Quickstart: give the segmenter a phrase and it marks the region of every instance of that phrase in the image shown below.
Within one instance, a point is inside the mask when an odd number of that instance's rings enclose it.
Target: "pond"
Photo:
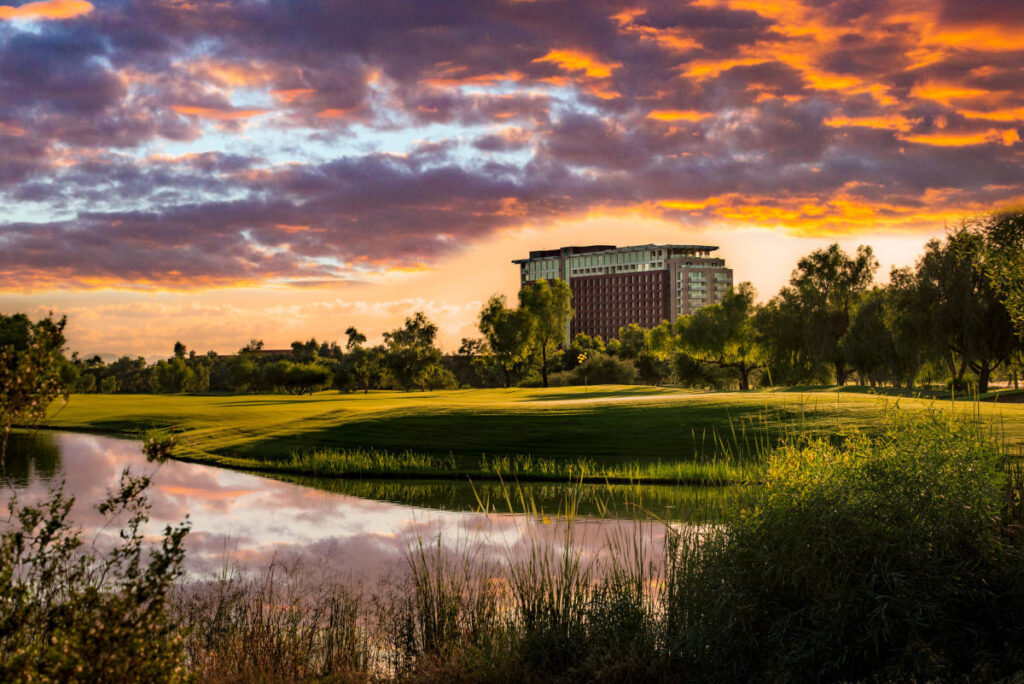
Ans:
[[[579,544],[584,554],[594,558],[606,553],[615,540],[642,534],[650,554],[659,554],[667,521],[708,522],[739,495],[739,490],[660,486],[623,486],[478,483],[441,481],[274,478],[174,460],[161,464],[147,462],[136,441],[87,434],[45,432],[13,433],[8,448],[2,498],[5,504],[13,492],[22,503],[37,501],[63,481],[65,492],[77,500],[71,517],[84,529],[86,541],[113,540],[119,525],[108,525],[94,507],[117,484],[124,468],[153,478],[148,494],[152,506],[148,533],[156,535],[166,526],[188,518],[192,526],[186,542],[188,571],[194,576],[216,576],[227,568],[258,569],[270,563],[307,563],[355,578],[375,577],[404,566],[407,550],[420,540],[490,560],[505,559],[528,553],[534,544]]]

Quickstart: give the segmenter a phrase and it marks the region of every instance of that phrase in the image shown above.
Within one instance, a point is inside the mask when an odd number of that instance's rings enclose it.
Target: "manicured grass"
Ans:
[[[1024,443],[1024,404],[966,403],[919,399],[887,399],[863,393],[825,389],[771,392],[694,393],[676,389],[630,386],[603,386],[584,392],[582,388],[466,390],[420,393],[379,392],[346,395],[331,391],[303,397],[277,395],[190,396],[184,395],[74,395],[66,407],[52,411],[49,427],[135,436],[149,429],[175,429],[179,457],[230,466],[294,474],[407,477],[475,475],[479,477],[516,476],[525,479],[563,480],[572,477],[694,482],[757,480],[760,456],[789,436],[841,436],[854,428],[873,432],[887,410],[921,409],[931,406],[959,412],[977,411],[1008,443]]]

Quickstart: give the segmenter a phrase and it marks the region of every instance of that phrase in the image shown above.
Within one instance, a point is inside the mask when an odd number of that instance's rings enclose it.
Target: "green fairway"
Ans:
[[[308,396],[266,395],[200,396],[176,395],[74,395],[66,406],[52,412],[49,427],[136,436],[149,429],[175,429],[179,456],[234,466],[312,474],[353,476],[373,473],[402,476],[475,474],[481,476],[515,473],[540,479],[559,479],[571,471],[580,476],[582,463],[587,476],[673,481],[734,480],[756,476],[758,455],[789,435],[837,436],[854,429],[873,430],[885,410],[897,410],[897,401],[861,393],[824,390],[769,392],[693,393],[680,390],[637,386],[601,386],[584,393],[583,388],[463,390],[422,393],[372,392],[366,395],[326,392]],[[1024,404],[951,402],[904,398],[898,401],[899,410],[936,407],[943,410],[976,411],[1010,444],[1024,443]]]

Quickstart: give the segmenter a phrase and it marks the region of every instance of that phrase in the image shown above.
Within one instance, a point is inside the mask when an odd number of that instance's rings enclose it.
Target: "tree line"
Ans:
[[[133,393],[282,392],[302,394],[330,388],[348,392],[376,389],[427,390],[461,387],[537,386],[614,383],[676,384],[712,388],[856,383],[910,390],[920,385],[944,385],[956,391],[986,392],[994,377],[1018,383],[1024,371],[1024,211],[991,214],[961,223],[942,240],[929,241],[915,266],[891,270],[887,283],[875,284],[879,263],[868,245],[848,255],[836,243],[799,259],[788,285],[760,306],[751,283],[739,283],[719,303],[646,330],[632,323],[608,341],[581,333],[565,344],[566,331],[573,314],[570,287],[562,280],[539,280],[522,287],[514,306],[498,294],[489,299],[478,316],[479,337],[464,338],[456,354],[444,355],[435,343],[439,328],[420,311],[384,335],[382,344],[368,347],[366,335],[349,326],[343,342],[295,341],[286,353],[274,354],[255,339],[232,355],[200,354],[176,342],[171,356],[154,364],[126,356],[107,364],[100,357],[82,358],[75,354],[60,365],[61,383],[77,392]],[[25,346],[34,324],[22,314],[0,318],[0,345],[9,338]],[[63,342],[62,327],[49,320],[39,336]]]

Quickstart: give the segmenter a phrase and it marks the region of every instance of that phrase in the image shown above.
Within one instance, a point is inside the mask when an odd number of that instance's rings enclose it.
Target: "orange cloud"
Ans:
[[[890,115],[867,117],[857,117],[835,116],[824,119],[823,123],[830,127],[845,127],[849,126],[904,131],[910,130],[913,122],[902,115],[894,114]]]
[[[330,119],[335,118],[341,118],[347,115],[351,112],[351,109],[341,108],[327,108],[317,112],[317,117]]]
[[[558,66],[561,70],[572,72],[582,71],[586,77],[596,79],[610,78],[613,69],[621,67],[622,63],[614,62],[604,62],[594,56],[577,50],[569,49],[565,50],[552,50],[542,57],[533,60],[534,63],[552,63]]]
[[[223,109],[189,105],[172,105],[171,109],[177,113],[188,116],[192,116],[223,121],[230,121],[246,119],[268,113],[271,110],[259,109],[240,110],[232,109]]]
[[[292,234],[296,233],[313,232],[325,232],[324,228],[314,228],[308,225],[275,224],[277,228],[284,232]]]
[[[700,199],[664,199],[649,206],[642,213],[659,217],[666,212],[683,213],[700,220],[719,220],[742,227],[785,228],[791,233],[810,237],[826,235],[849,235],[880,230],[911,231],[923,226],[936,225],[962,217],[966,213],[985,211],[991,207],[987,203],[967,199],[955,190],[945,191],[929,190],[924,193],[920,205],[904,206],[883,202],[868,202],[856,195],[857,184],[851,183],[830,196],[761,197],[732,193]]]
[[[299,99],[304,98],[316,92],[314,89],[308,88],[298,88],[296,89],[272,90],[270,95],[283,102],[288,103],[292,103]]]
[[[653,110],[648,113],[647,118],[662,121],[676,122],[677,121],[698,122],[711,116],[711,113],[694,110]]]
[[[900,135],[900,139],[905,141],[935,146],[947,146],[958,147],[974,145],[998,143],[1009,146],[1020,140],[1019,135],[1015,129],[1003,131],[993,128],[984,131],[966,132],[942,131],[932,133],[912,135]]]
[[[463,75],[468,69],[463,66],[447,67],[436,77],[426,79],[422,82],[437,87],[457,87],[467,85],[475,85],[486,86],[508,81],[518,82],[526,78],[522,72],[515,70],[500,72],[494,72],[472,75]]]
[[[27,20],[56,20],[73,18],[90,12],[95,8],[92,4],[84,0],[44,0],[37,2],[32,2],[17,7],[5,5],[0,5],[0,20],[22,19]]]
[[[21,137],[27,134],[26,130],[20,126],[16,124],[0,121],[0,135],[16,136]]]

